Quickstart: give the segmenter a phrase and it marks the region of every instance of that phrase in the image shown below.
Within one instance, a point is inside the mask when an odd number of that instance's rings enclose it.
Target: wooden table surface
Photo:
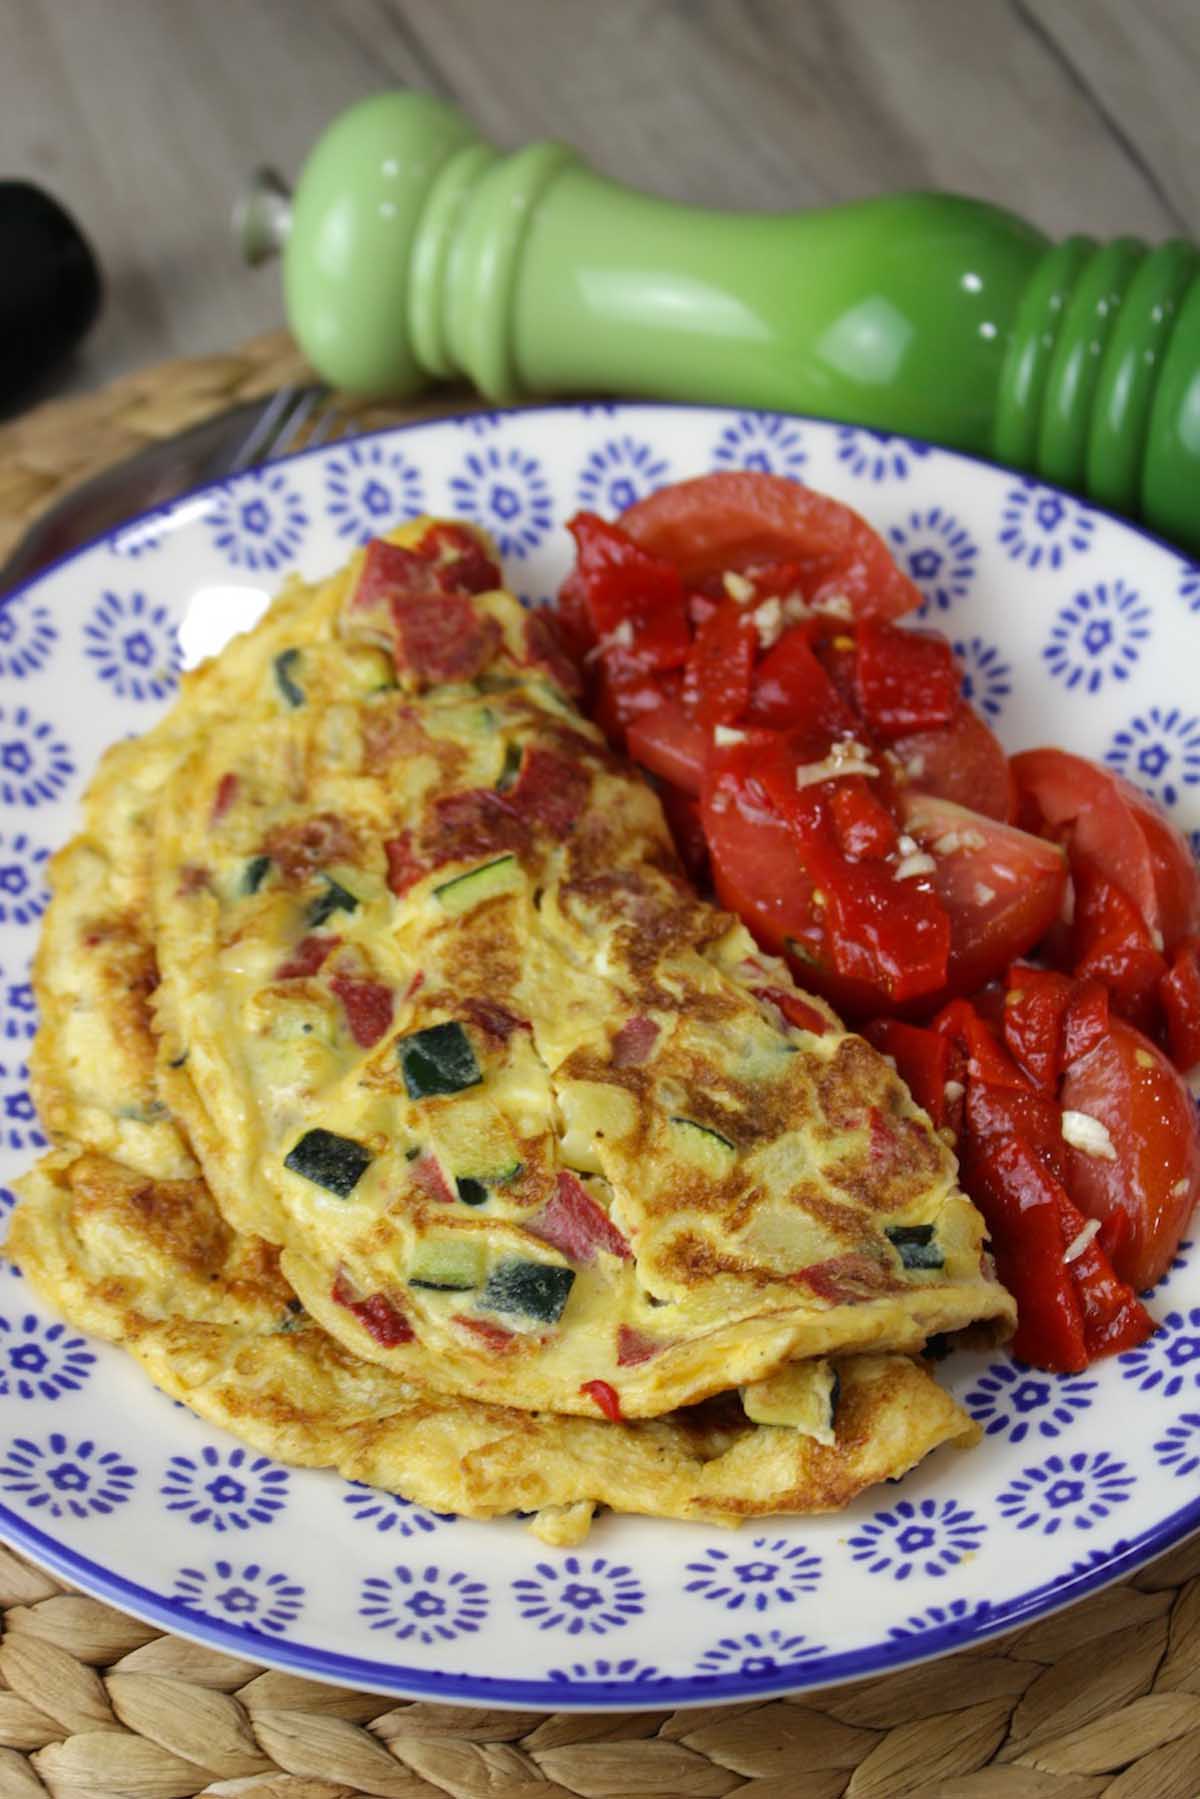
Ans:
[[[415,85],[459,100],[498,142],[512,146],[542,134],[564,137],[614,176],[681,198],[743,208],[797,208],[904,186],[937,186],[975,193],[1014,207],[1053,233],[1200,234],[1200,160],[1194,153],[1195,94],[1200,83],[1200,4],[1195,0],[609,0],[0,0],[0,171],[41,180],[78,215],[108,274],[104,319],[57,385],[82,389],[162,357],[219,350],[283,321],[276,266],[248,272],[233,252],[229,210],[249,170],[266,161],[291,174],[322,127],[352,101],[388,85]]]

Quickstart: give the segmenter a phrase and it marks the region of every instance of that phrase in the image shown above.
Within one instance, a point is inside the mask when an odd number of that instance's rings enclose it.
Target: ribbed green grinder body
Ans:
[[[1018,217],[984,202],[936,193],[897,195],[798,214],[727,214],[684,206],[625,188],[588,169],[567,147],[545,142],[505,156],[484,142],[457,109],[418,93],[388,93],[361,103],[334,123],[313,150],[296,188],[283,269],[290,321],[303,348],[326,380],[349,391],[410,394],[439,379],[466,377],[491,399],[601,392],[805,412],[923,438],[991,458],[1085,493],[1192,548],[1200,548],[1200,254],[1190,243],[1070,238],[1055,245]]]

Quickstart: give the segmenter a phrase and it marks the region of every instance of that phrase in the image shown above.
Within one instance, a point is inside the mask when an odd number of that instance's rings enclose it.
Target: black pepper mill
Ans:
[[[99,312],[102,294],[101,274],[93,252],[71,216],[47,192],[23,180],[0,180],[0,413],[12,411],[85,335]]]

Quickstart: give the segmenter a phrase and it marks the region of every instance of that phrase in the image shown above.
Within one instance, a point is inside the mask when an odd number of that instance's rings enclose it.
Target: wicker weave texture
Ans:
[[[0,1799],[443,1799],[865,1799],[1200,1799],[1200,1543],[1197,1538],[1120,1586],[984,1648],[876,1680],[788,1699],[677,1711],[551,1715],[402,1703],[277,1673],[160,1632],[66,1588],[0,1547]],[[291,339],[275,333],[231,354],[160,365],[93,395],[53,403],[0,430],[0,557],[59,494],[120,458],[242,400],[309,377]],[[457,409],[470,402],[443,394],[427,406],[399,409],[346,404],[341,416],[361,428]]]

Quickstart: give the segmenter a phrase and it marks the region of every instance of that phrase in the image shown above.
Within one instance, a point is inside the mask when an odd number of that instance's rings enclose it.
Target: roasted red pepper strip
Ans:
[[[764,656],[755,668],[746,715],[748,723],[803,733],[806,753],[816,760],[834,739],[853,734],[858,722],[814,652],[805,629],[793,625]]]
[[[960,1043],[968,1058],[967,1067],[970,1078],[1021,1090],[1027,1085],[1024,1077],[974,1005],[968,1001],[959,999],[951,1002],[932,1020],[930,1028],[946,1035]]]
[[[592,1199],[577,1176],[565,1169],[558,1173],[555,1194],[537,1216],[525,1223],[525,1229],[558,1249],[576,1263],[587,1265],[594,1263],[598,1251],[602,1250],[623,1260],[631,1260],[632,1254],[629,1244],[601,1206]]]
[[[966,1162],[968,1188],[988,1223],[999,1278],[1018,1302],[1018,1326],[1011,1345],[1013,1353],[1028,1364],[1056,1372],[1081,1372],[1088,1363],[1081,1304],[1063,1256],[1062,1204],[1066,1195],[1029,1145],[1016,1136],[994,1136],[970,1145]]]
[[[787,823],[798,846],[798,862],[816,892],[821,894],[826,941],[837,974],[877,984],[894,1004],[935,991],[945,983],[950,944],[950,919],[935,895],[914,881],[896,881],[892,865],[881,861],[846,862],[838,845],[827,795],[828,781],[796,789],[795,765],[777,759],[764,766],[760,777],[769,799]]]
[[[598,1378],[581,1384],[579,1392],[591,1398],[598,1408],[609,1421],[615,1423],[623,1422],[624,1416],[617,1391],[608,1383]]]
[[[331,1299],[355,1316],[365,1330],[381,1347],[392,1348],[414,1340],[415,1334],[409,1321],[384,1293],[378,1292],[361,1299],[354,1296],[356,1292],[340,1268],[331,1289]]]
[[[1159,997],[1166,1024],[1167,1038],[1172,1060],[1185,1073],[1200,1064],[1200,940],[1190,938],[1176,952],[1169,971],[1160,982]]]
[[[876,735],[888,739],[949,724],[959,702],[961,680],[949,642],[939,635],[928,635],[869,620],[858,625],[857,688],[860,711]]]
[[[936,1128],[949,1127],[958,1134],[962,1122],[966,1052],[948,1035],[887,1018],[879,1018],[869,1022],[862,1033],[883,1054],[891,1056],[914,1099],[929,1115]]]
[[[853,863],[868,858],[885,859],[897,848],[899,832],[892,816],[871,791],[865,778],[854,777],[839,781],[832,786],[830,805],[839,844],[844,856]]]
[[[1062,1065],[1063,1023],[1072,994],[1072,982],[1067,976],[1017,963],[1008,972],[1003,1025],[1006,1045],[1020,1068],[1040,1093],[1053,1097],[1056,1093]]]
[[[286,959],[276,969],[274,978],[278,980],[309,977],[317,972],[329,955],[341,942],[340,936],[312,934],[300,940]]]
[[[342,1003],[351,1036],[360,1047],[369,1048],[379,1042],[393,1022],[394,1000],[392,990],[379,981],[351,974],[335,973],[330,981],[331,990]]]
[[[1061,1064],[1064,1070],[1091,1051],[1107,1034],[1110,1027],[1109,997],[1107,988],[1097,980],[1086,979],[1073,981],[1062,1023]]]
[[[750,695],[751,678],[758,645],[758,633],[751,616],[731,599],[725,601],[700,625],[685,664],[683,696],[686,710],[708,730],[719,724],[732,725],[745,711]]]
[[[633,643],[623,646],[644,669],[668,670],[682,666],[691,647],[683,584],[675,566],[639,548],[621,529],[585,511],[568,522],[577,546],[577,571],[592,627],[602,642],[629,624]]]
[[[1167,963],[1152,941],[1148,927],[1134,904],[1120,888],[1094,873],[1083,871],[1076,876],[1076,904],[1073,937],[1074,972],[1081,977],[1089,976],[1101,980],[1109,990],[1113,1010],[1144,1033],[1153,1035],[1157,1023],[1159,986],[1167,972]]]
[[[752,988],[755,997],[774,1006],[792,1026],[821,1036],[829,1029],[828,1019],[817,1008],[799,994],[775,987]]]
[[[1063,1191],[1060,1200],[1060,1216],[1068,1270],[1081,1304],[1086,1352],[1090,1360],[1134,1348],[1151,1336],[1157,1327],[1131,1286],[1119,1279],[1097,1233],[1078,1248],[1087,1221]]]

